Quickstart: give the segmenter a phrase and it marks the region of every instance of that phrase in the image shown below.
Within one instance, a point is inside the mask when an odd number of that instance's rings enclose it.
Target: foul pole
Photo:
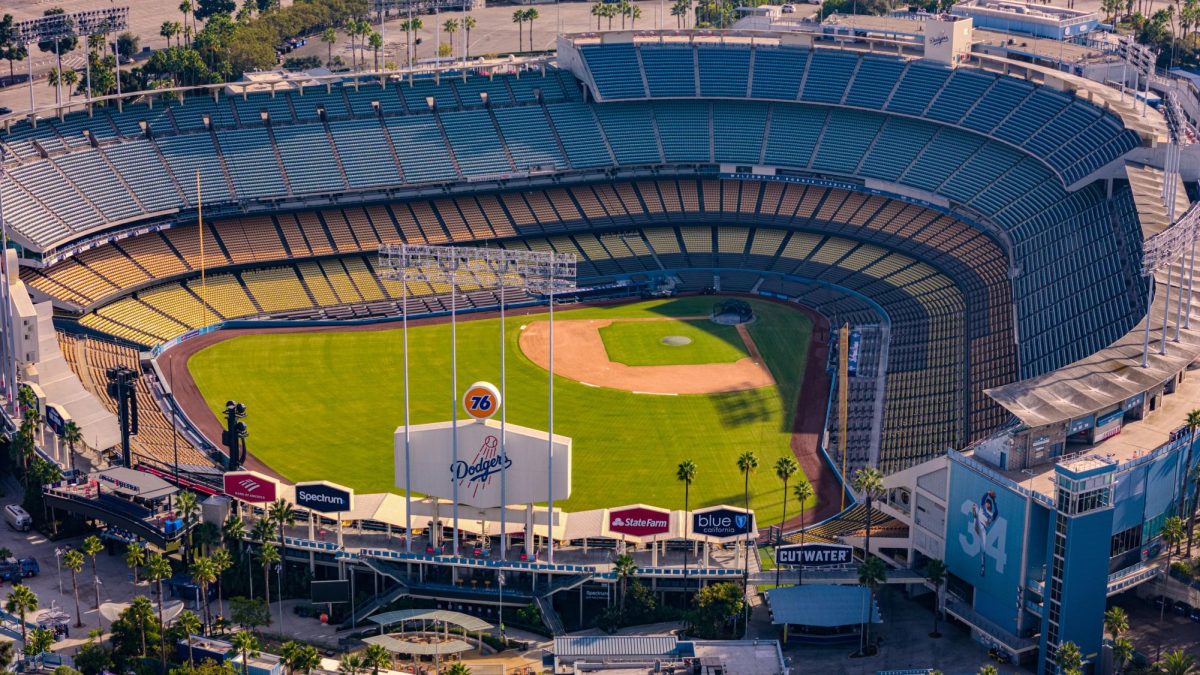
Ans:
[[[848,349],[849,323],[844,323],[840,329],[839,340],[838,390],[839,396],[838,408],[839,422],[839,448],[842,460],[842,479],[845,480],[847,473],[848,382]],[[842,489],[841,510],[845,511],[846,490]]]

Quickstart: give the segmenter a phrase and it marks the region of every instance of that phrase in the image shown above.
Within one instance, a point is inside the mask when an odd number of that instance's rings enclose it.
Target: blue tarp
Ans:
[[[779,625],[783,624],[822,627],[836,627],[862,624],[867,615],[868,602],[870,602],[872,623],[882,623],[877,603],[871,602],[869,589],[859,586],[823,585],[811,584],[770,589],[766,593],[774,624]]]

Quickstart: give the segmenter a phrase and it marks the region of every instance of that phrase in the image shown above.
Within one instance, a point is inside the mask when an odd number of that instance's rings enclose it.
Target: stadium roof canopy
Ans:
[[[677,637],[670,635],[658,635],[656,636],[566,636],[556,637],[554,643],[554,654],[561,658],[568,658],[585,656],[602,657],[631,656],[654,657],[675,655],[679,645]]]
[[[871,599],[869,589],[858,586],[824,585],[798,585],[767,590],[767,599],[771,612],[774,625],[797,625],[829,628],[861,624],[867,616],[868,603],[870,607],[870,619],[872,623],[882,623],[878,604]]]
[[[390,612],[370,617],[369,620],[382,626],[380,627],[410,621],[432,621],[453,624],[471,632],[483,631],[492,628],[492,624],[467,614],[445,610],[413,609],[415,610],[403,610]]]

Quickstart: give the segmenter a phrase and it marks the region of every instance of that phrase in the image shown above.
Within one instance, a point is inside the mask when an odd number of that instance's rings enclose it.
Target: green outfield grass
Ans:
[[[715,324],[708,320],[615,322],[598,330],[610,360],[630,366],[682,365],[735,362],[750,355],[735,327]],[[662,340],[670,335],[690,339],[691,343],[684,345],[665,345]]]
[[[779,520],[782,507],[781,484],[771,471],[775,460],[789,451],[789,433],[804,371],[812,327],[808,317],[780,304],[750,301],[759,317],[749,330],[778,384],[755,390],[717,395],[655,396],[587,386],[557,377],[555,387],[555,432],[574,438],[572,498],[560,504],[571,511],[640,502],[671,508],[683,507],[683,487],[674,477],[677,462],[690,457],[698,464],[698,476],[691,489],[692,507],[722,503],[741,504],[743,483],[734,461],[740,452],[751,449],[759,455],[760,469],[750,479],[751,503],[763,525]],[[243,336],[217,343],[193,355],[188,365],[214,413],[232,398],[248,405],[249,451],[291,480],[325,479],[349,485],[363,493],[393,490],[392,434],[403,420],[402,332],[388,331],[297,333]],[[455,400],[450,385],[450,325],[416,326],[410,332],[410,378],[413,424],[449,420]],[[507,351],[508,421],[531,427],[546,428],[547,373],[522,355],[517,344],[521,326],[542,316],[510,317],[504,342]],[[500,325],[498,319],[458,321],[459,390],[480,379],[499,383]],[[708,296],[556,312],[556,318],[588,319],[706,315],[718,299]],[[815,391],[805,404],[825,406],[825,394]]]

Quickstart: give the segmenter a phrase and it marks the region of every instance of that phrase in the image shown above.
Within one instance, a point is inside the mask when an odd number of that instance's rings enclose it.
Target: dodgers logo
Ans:
[[[959,543],[967,556],[980,556],[980,576],[986,576],[987,557],[993,559],[997,573],[1003,574],[1006,561],[1005,543],[1007,524],[1007,519],[1001,518],[995,492],[989,490],[982,495],[978,503],[964,501],[961,507],[961,512],[968,517],[966,532],[959,535]]]
[[[491,484],[493,476],[498,474],[502,471],[511,468],[512,461],[506,454],[500,454],[498,439],[495,435],[488,435],[484,440],[471,463],[460,460],[452,464],[450,468],[452,482],[456,480],[460,489],[466,486],[473,489],[472,496],[477,496],[480,489],[487,489]]]

